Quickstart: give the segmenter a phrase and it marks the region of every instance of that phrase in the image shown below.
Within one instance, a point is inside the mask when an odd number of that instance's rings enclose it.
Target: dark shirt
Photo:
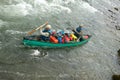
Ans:
[[[46,32],[51,33],[51,30],[45,30],[47,29],[43,30],[43,32]]]
[[[76,28],[76,31],[74,31],[74,35],[78,38],[82,35],[78,34],[79,33],[83,30],[82,29],[80,26]]]
[[[77,27],[76,30],[77,32],[81,32],[82,28],[81,27]]]

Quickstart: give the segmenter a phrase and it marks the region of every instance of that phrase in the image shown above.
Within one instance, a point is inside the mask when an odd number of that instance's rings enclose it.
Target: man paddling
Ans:
[[[82,29],[83,25],[79,25],[77,28],[72,30],[73,31],[75,36],[80,40],[82,39],[82,35],[83,35]]]
[[[49,37],[51,33],[51,25],[46,25],[46,26],[43,31],[42,27],[40,30],[40,39],[41,39],[45,41],[49,41]]]

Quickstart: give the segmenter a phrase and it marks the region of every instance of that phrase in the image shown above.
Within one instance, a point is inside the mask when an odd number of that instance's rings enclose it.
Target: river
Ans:
[[[118,63],[117,51],[120,47],[120,31],[115,29],[115,25],[120,26],[120,1],[118,0],[0,0],[0,80],[111,80],[111,76],[114,74],[120,74],[120,66]],[[93,36],[92,37],[88,43],[83,46],[79,47],[59,49],[51,49],[33,48],[25,47],[22,43],[22,39],[26,34],[28,32],[32,30],[45,23],[47,20],[51,26],[52,24],[52,28],[57,30],[58,29],[64,29],[70,27],[75,28],[80,24],[84,24],[86,30],[82,31],[86,34],[90,34]],[[37,31],[33,34],[39,34],[39,31]]]

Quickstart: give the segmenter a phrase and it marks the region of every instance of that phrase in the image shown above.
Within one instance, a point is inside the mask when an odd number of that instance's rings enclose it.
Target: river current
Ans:
[[[120,66],[118,63],[117,51],[120,47],[120,31],[116,30],[115,26],[120,26],[120,1],[118,0],[0,0],[0,80],[111,80],[111,76],[114,74],[120,74]],[[61,29],[72,28],[76,28],[78,25],[83,24],[85,29],[83,32],[86,34],[90,34],[93,36],[92,37],[88,43],[80,47],[56,49],[51,49],[33,48],[25,47],[22,43],[22,39],[26,34],[28,32],[32,30],[45,23],[47,20],[51,26],[52,24],[52,28],[56,30]],[[37,31],[33,34],[39,34],[39,31]]]

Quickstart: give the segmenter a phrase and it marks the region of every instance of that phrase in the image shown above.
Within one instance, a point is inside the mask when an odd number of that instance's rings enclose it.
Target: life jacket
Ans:
[[[73,40],[74,39],[70,36],[69,38],[71,42]]]
[[[62,38],[62,43],[65,43],[65,41],[63,37]]]
[[[62,37],[60,35],[58,38],[58,43],[62,43]]]
[[[58,41],[54,36],[50,36],[50,42],[57,43],[58,43]]]
[[[66,35],[64,35],[62,39],[62,43],[66,43],[70,42],[70,40],[68,36]]]
[[[70,37],[72,37],[72,40],[76,41],[77,39],[77,37],[72,33],[71,32]]]

